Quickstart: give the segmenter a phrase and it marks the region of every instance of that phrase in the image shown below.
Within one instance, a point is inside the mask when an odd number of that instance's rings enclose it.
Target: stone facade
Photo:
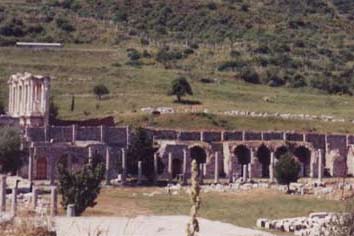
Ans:
[[[8,82],[9,90],[9,94],[8,115],[14,118],[18,118],[21,126],[39,126],[48,125],[49,105],[50,81],[50,77],[40,76],[35,76],[29,73],[25,73],[23,74],[19,73],[11,76]]]

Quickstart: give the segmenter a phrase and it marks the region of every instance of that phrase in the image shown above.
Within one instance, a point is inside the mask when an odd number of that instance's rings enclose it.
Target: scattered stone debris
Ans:
[[[340,213],[316,212],[317,213],[312,213],[307,217],[285,218],[287,219],[272,220],[264,218],[258,219],[256,223],[258,228],[262,228],[268,230],[275,230],[285,232],[289,232],[293,233],[297,236],[315,236],[317,235],[330,236],[332,232],[336,231],[338,226],[339,227],[343,228],[343,223],[337,223],[340,222],[344,222],[348,220],[352,219],[352,215],[348,213],[338,214]]]

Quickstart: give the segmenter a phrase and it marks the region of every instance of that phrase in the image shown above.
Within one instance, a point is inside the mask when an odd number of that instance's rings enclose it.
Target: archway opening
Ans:
[[[309,149],[303,146],[299,146],[301,147],[296,148],[294,152],[294,155],[300,163],[302,167],[301,170],[301,175],[304,177],[308,177],[310,174],[310,168],[311,152]]]
[[[269,178],[269,168],[271,156],[271,152],[270,152],[269,148],[267,148],[264,144],[260,146],[257,151],[257,155],[258,159],[262,166],[262,178]]]
[[[244,145],[239,145],[241,146],[237,146],[237,147],[234,151],[234,153],[236,157],[238,160],[239,165],[241,165],[241,176],[243,176],[243,166],[249,164],[251,160],[251,154],[249,149]]]
[[[37,159],[36,164],[36,179],[39,180],[43,180],[47,179],[47,159],[45,157],[41,157]]]
[[[174,178],[178,177],[179,174],[182,174],[182,161],[179,159],[173,159],[172,164],[172,178]]]
[[[194,146],[196,147],[192,147],[190,150],[191,159],[194,160],[196,160],[198,165],[206,163],[206,157],[207,157],[206,153],[204,149],[198,146]]]
[[[279,160],[283,155],[289,152],[289,151],[288,147],[284,146],[280,146],[282,147],[277,148],[275,152],[275,158]]]

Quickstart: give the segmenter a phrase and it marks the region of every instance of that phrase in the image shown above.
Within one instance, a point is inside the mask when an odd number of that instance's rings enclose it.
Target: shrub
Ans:
[[[143,53],[143,57],[146,58],[151,58],[152,57],[150,53],[146,50],[144,50]]]
[[[188,48],[184,50],[184,54],[187,55],[193,54],[194,52],[194,50],[190,48]]]
[[[258,84],[260,83],[260,79],[258,74],[254,70],[250,70],[249,69],[245,70],[245,71],[241,73],[241,77],[244,81],[249,83]]]
[[[67,170],[65,161],[60,161],[58,165],[59,183],[59,192],[62,196],[62,201],[61,203],[65,210],[69,204],[75,204],[75,214],[79,216],[89,207],[93,207],[97,204],[95,201],[99,194],[101,189],[100,184],[104,177],[105,171],[105,167],[98,156],[94,156],[82,169],[74,173],[68,170]]]
[[[124,9],[119,9],[114,15],[112,19],[113,21],[113,22],[117,23],[120,22],[124,22],[128,21],[128,15]]]
[[[171,51],[167,49],[160,49],[156,56],[156,60],[161,63],[175,60],[179,60],[183,58],[183,56],[181,52],[175,51]]]
[[[282,184],[287,185],[288,189],[288,193],[289,191],[290,183],[294,182],[298,182],[297,181],[299,177],[299,173],[301,168],[299,163],[293,158],[291,153],[287,153],[283,154],[279,159],[275,166],[275,176],[279,184]]]
[[[76,30],[75,29],[73,25],[69,22],[70,21],[64,18],[58,18],[57,20],[56,18],[56,23],[57,27],[64,31],[68,32],[72,32]]]
[[[290,83],[290,87],[296,88],[305,87],[307,86],[307,83],[303,75],[299,74],[296,74],[293,78],[292,76],[289,82]]]
[[[193,92],[191,86],[187,80],[187,79],[183,77],[180,77],[172,81],[171,88],[171,92],[170,90],[169,95],[174,95],[177,97],[177,101],[180,102],[181,102],[181,97],[182,97],[188,94],[193,96]]]
[[[110,94],[109,93],[109,91],[107,87],[103,84],[99,84],[95,86],[94,85],[93,92],[97,97],[100,101],[102,97],[104,95]]]
[[[244,62],[236,61],[227,61],[218,66],[217,70],[220,71],[225,71],[230,70],[235,71],[237,69],[242,69],[246,64]]]
[[[129,51],[128,54],[129,59],[133,61],[139,60],[141,57],[142,56],[140,52],[135,49],[133,49]]]
[[[24,162],[24,153],[21,149],[20,131],[18,129],[6,127],[0,127],[0,173],[5,174],[10,173],[15,174],[22,166]]]
[[[26,35],[26,31],[24,29],[25,26],[21,20],[14,18],[11,21],[4,25],[0,27],[0,35],[2,35],[8,37],[12,36],[15,37],[22,37]]]
[[[241,54],[240,52],[235,50],[231,50],[230,52],[230,56],[233,58],[236,58],[242,55]]]

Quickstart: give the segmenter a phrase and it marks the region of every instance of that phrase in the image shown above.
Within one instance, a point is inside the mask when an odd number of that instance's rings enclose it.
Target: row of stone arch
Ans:
[[[304,146],[300,146],[296,147],[292,150],[286,146],[281,146],[276,148],[274,152],[274,157],[278,160],[286,153],[290,151],[294,156],[302,165],[302,171],[301,175],[304,177],[309,177],[310,173],[311,156],[311,152],[309,148]],[[262,144],[256,149],[255,154],[259,162],[262,166],[261,178],[270,178],[269,167],[271,163],[271,149],[264,144]],[[245,145],[241,144],[234,148],[233,153],[236,158],[237,158],[239,165],[247,165],[251,163],[251,149]],[[207,152],[201,146],[195,146],[190,149],[190,154],[191,160],[195,159],[198,164],[205,164],[207,161]],[[173,162],[174,169],[174,173],[180,172],[180,167],[182,164],[180,160],[174,158]],[[242,175],[243,168],[240,169]]]

